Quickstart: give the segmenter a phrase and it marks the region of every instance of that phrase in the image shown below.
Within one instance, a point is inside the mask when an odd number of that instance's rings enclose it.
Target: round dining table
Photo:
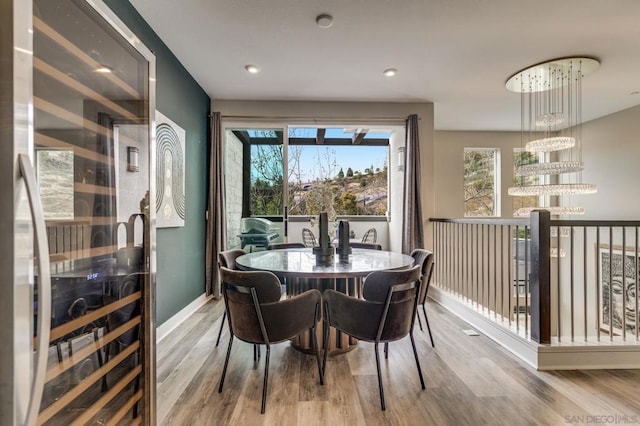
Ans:
[[[353,248],[347,262],[341,262],[338,255],[334,255],[334,261],[327,265],[316,265],[316,258],[311,248],[288,248],[290,249],[270,250],[248,253],[237,258],[236,263],[239,269],[249,271],[270,271],[279,277],[285,286],[287,297],[294,296],[312,288],[322,291],[329,288],[340,291],[353,297],[362,297],[362,289],[363,279],[370,273],[376,271],[403,269],[411,267],[414,262],[413,257],[404,254],[386,251]],[[331,328],[328,342],[323,341],[322,327],[318,327],[318,340],[321,348],[328,344],[330,355],[346,352],[353,349],[357,343],[356,339]],[[310,336],[308,332],[292,339],[292,345],[297,349],[308,353],[313,351]]]

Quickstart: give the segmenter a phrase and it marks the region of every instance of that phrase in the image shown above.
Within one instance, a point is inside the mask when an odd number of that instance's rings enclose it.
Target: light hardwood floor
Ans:
[[[225,326],[220,346],[214,347],[224,305],[221,301],[211,301],[158,344],[158,424],[170,425],[520,425],[546,425],[603,423],[640,424],[640,370],[596,370],[539,372],[527,366],[485,336],[467,336],[462,330],[472,328],[433,302],[427,306],[436,347],[431,348],[426,331],[421,333],[416,324],[415,336],[427,390],[421,390],[409,339],[391,343],[388,361],[380,354],[387,409],[384,413],[380,409],[373,344],[360,342],[354,351],[328,358],[325,386],[320,386],[314,357],[300,353],[287,343],[272,346],[266,414],[260,414],[264,356],[255,364],[251,345],[235,340],[223,393],[218,393],[217,389],[228,343],[228,330]]]

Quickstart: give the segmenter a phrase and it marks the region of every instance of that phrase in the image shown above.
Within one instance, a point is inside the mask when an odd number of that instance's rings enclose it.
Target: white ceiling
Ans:
[[[506,90],[504,83],[514,73],[533,64],[560,57],[584,55],[601,60],[600,69],[583,80],[583,117],[585,121],[640,104],[640,94],[630,94],[640,90],[640,0],[399,0],[129,0],[213,99],[434,102],[435,124],[437,130],[520,130],[520,96]],[[323,13],[334,15],[332,28],[322,29],[315,24],[316,16]],[[243,69],[246,64],[257,64],[261,69],[260,74],[250,75]],[[399,69],[397,76],[390,78],[383,76],[383,70],[391,67]]]

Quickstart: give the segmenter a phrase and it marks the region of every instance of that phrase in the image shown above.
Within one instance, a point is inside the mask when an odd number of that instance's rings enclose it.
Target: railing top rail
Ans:
[[[569,226],[580,227],[640,227],[640,221],[634,220],[635,221],[627,220],[550,220],[550,226],[571,227]]]
[[[555,227],[605,227],[640,227],[640,220],[550,220],[550,226]],[[530,226],[530,219],[482,219],[460,218],[430,218],[429,221],[434,222],[454,223],[475,224],[505,225],[518,226]]]
[[[529,226],[530,224],[529,219],[475,219],[465,218],[461,219],[441,218],[430,218],[429,220],[432,222],[460,223],[467,224],[479,224],[500,225],[523,226]]]

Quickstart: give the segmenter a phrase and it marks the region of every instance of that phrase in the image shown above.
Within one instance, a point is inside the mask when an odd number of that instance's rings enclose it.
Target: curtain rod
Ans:
[[[289,120],[321,122],[324,121],[352,121],[375,122],[400,122],[404,123],[408,117],[332,117],[315,117],[293,116],[261,116],[239,115],[226,115],[222,114],[221,118],[226,119],[249,120],[278,120],[285,121]],[[419,121],[420,117],[418,117]]]

